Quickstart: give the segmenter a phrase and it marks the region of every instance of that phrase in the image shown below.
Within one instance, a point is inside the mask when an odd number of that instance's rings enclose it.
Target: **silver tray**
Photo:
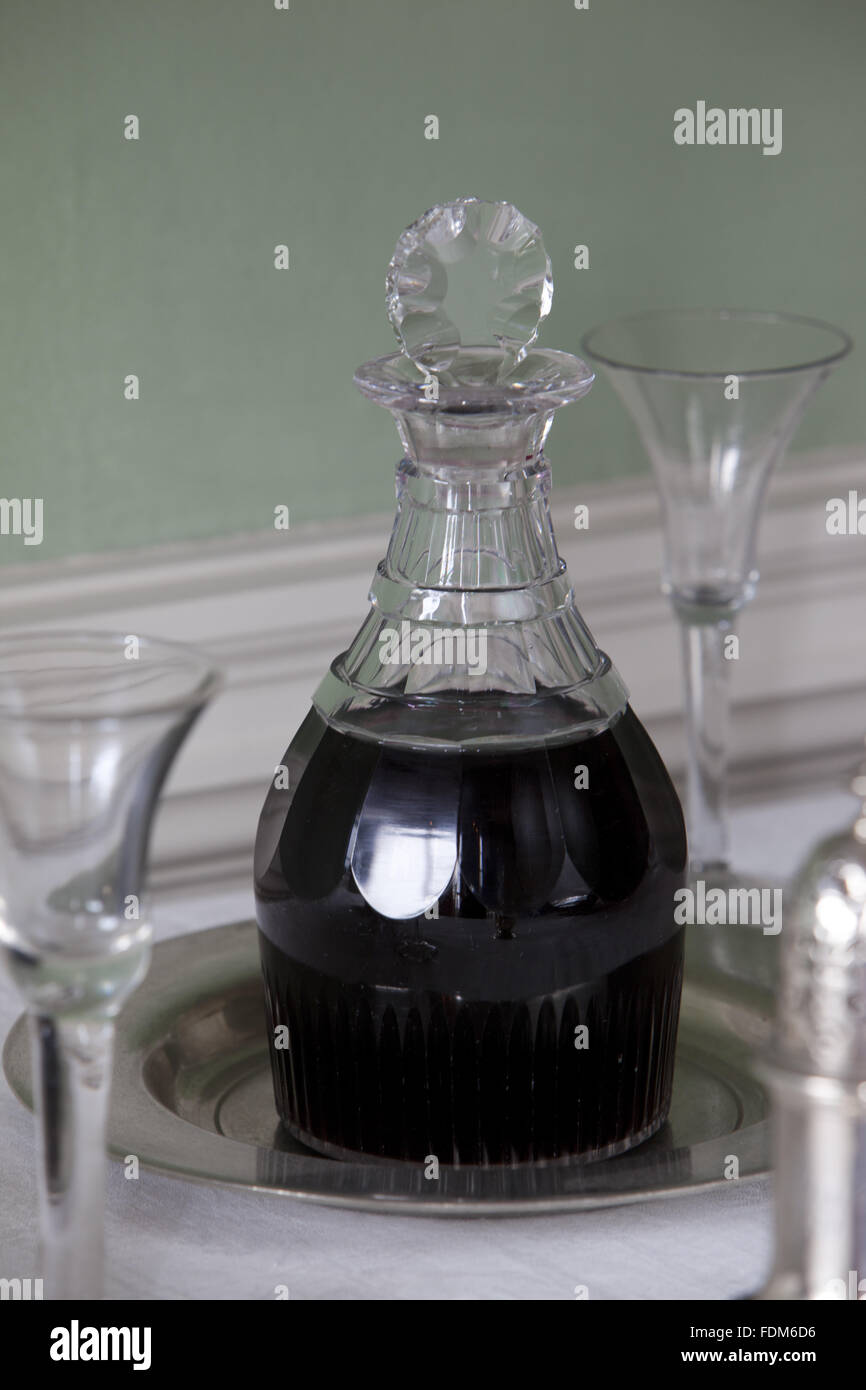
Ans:
[[[425,1215],[531,1214],[622,1204],[723,1185],[730,1154],[738,1158],[740,1181],[765,1175],[768,1165],[767,1100],[750,1069],[750,1054],[766,1037],[770,1012],[774,939],[747,928],[690,928],[671,1116],[661,1133],[628,1154],[595,1163],[562,1161],[495,1168],[441,1167],[438,1180],[425,1179],[423,1165],[338,1161],[316,1155],[289,1137],[278,1124],[273,1102],[254,922],[242,922],[179,937],[156,946],[149,975],[119,1018],[108,1134],[108,1149],[116,1158],[135,1154],[144,1166],[179,1177],[269,1191],[331,1205]],[[23,1017],[11,1029],[3,1053],[4,1070],[15,1094],[32,1108],[27,1028]]]

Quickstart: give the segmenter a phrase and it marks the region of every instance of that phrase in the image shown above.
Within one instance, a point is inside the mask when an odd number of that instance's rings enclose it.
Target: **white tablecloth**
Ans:
[[[729,1299],[754,1290],[764,1278],[771,1252],[771,1212],[768,1182],[736,1184],[705,1194],[563,1216],[469,1219],[420,1218],[362,1213],[319,1207],[274,1195],[218,1189],[141,1170],[139,1181],[127,1181],[116,1162],[108,1168],[108,1297],[131,1299],[274,1299],[276,1285],[287,1285],[291,1299],[574,1299],[576,1285],[586,1285],[590,1299]],[[816,837],[847,824],[853,808],[849,797],[835,793],[740,809],[734,820],[734,863],[756,874],[787,874]],[[0,1278],[37,1276],[32,1118],[12,1095],[5,1080],[0,1085]],[[156,939],[252,915],[250,888],[217,897],[163,901],[156,906]],[[0,1028],[4,1037],[21,1007],[5,976],[0,981]]]

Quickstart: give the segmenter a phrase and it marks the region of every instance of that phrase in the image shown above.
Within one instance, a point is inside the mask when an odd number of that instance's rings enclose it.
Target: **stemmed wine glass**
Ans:
[[[584,354],[605,370],[635,422],[652,465],[662,503],[665,543],[663,587],[681,624],[689,747],[688,820],[692,873],[720,887],[733,879],[728,864],[727,780],[730,644],[738,613],[754,596],[758,579],[755,556],[757,530],[770,471],[784,453],[815,390],[853,346],[847,334],[829,324],[789,314],[731,310],[690,309],[647,312],[615,320],[589,331],[582,343]]]
[[[8,970],[27,1002],[40,1142],[39,1171],[40,1222],[44,1283],[48,1297],[85,1299],[102,1297],[104,1141],[115,1015],[148,971],[151,931],[141,894],[149,832],[158,794],[176,752],[219,681],[205,657],[180,645],[128,635],[57,632],[0,636],[0,941]]]

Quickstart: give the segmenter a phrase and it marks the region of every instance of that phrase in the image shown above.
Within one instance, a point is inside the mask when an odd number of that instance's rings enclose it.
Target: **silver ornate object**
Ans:
[[[806,860],[792,887],[792,911],[781,936],[781,980],[774,1044],[762,1067],[774,1104],[775,1219],[776,1249],[771,1278],[759,1298],[783,1300],[866,1299],[866,1263],[858,1202],[863,1202],[866,1122],[866,767],[853,781],[852,789],[863,804],[851,830],[820,843]]]

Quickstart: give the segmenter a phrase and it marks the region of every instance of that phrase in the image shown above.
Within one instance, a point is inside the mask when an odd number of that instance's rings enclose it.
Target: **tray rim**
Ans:
[[[163,1023],[172,1018],[171,997],[176,996],[190,1009],[193,1005],[189,982],[178,986],[182,971],[172,968],[172,958],[179,955],[207,961],[195,947],[207,939],[209,953],[217,943],[232,960],[232,939],[248,934],[255,961],[255,920],[242,919],[175,936],[154,945],[150,973],[118,1017],[107,1144],[108,1155],[119,1161],[143,1146],[135,1144],[135,1103],[143,1104],[143,1115],[162,1119],[157,1128],[172,1131],[184,1159],[144,1152],[137,1154],[142,1169],[197,1184],[261,1193],[340,1208],[403,1215],[461,1217],[551,1215],[700,1194],[732,1186],[719,1163],[716,1176],[702,1175],[690,1181],[635,1182],[634,1186],[514,1197],[443,1195],[434,1190],[427,1196],[370,1191],[333,1191],[278,1178],[268,1182],[241,1172],[226,1174],[233,1151],[240,1167],[280,1151],[206,1130],[162,1104],[144,1082],[144,1062],[168,1032]],[[769,1112],[765,1092],[753,1070],[744,1062],[738,1073],[765,1096],[763,1118],[688,1146],[690,1153],[708,1159],[713,1146],[729,1148],[735,1134],[755,1152],[742,1161],[736,1185],[761,1182],[769,1176]],[[688,951],[684,989],[749,1008],[772,1007],[771,991],[713,970],[708,972],[699,949],[690,968]],[[15,1097],[33,1111],[26,1012],[16,1019],[5,1039],[2,1056],[3,1070]],[[280,1167],[326,1176],[338,1170],[344,1175],[393,1172],[397,1166],[370,1162],[350,1164],[314,1154],[279,1153]],[[500,1169],[446,1168],[452,1174],[525,1172],[600,1173],[630,1154],[596,1164],[540,1163]],[[160,973],[171,976],[164,1007],[148,1008],[159,989]],[[201,987],[202,1001],[213,990],[221,972],[215,961],[209,988]],[[125,1123],[131,1127],[129,1143],[119,1142]],[[233,950],[238,959],[245,945],[238,941]],[[226,978],[238,979],[236,966]]]

